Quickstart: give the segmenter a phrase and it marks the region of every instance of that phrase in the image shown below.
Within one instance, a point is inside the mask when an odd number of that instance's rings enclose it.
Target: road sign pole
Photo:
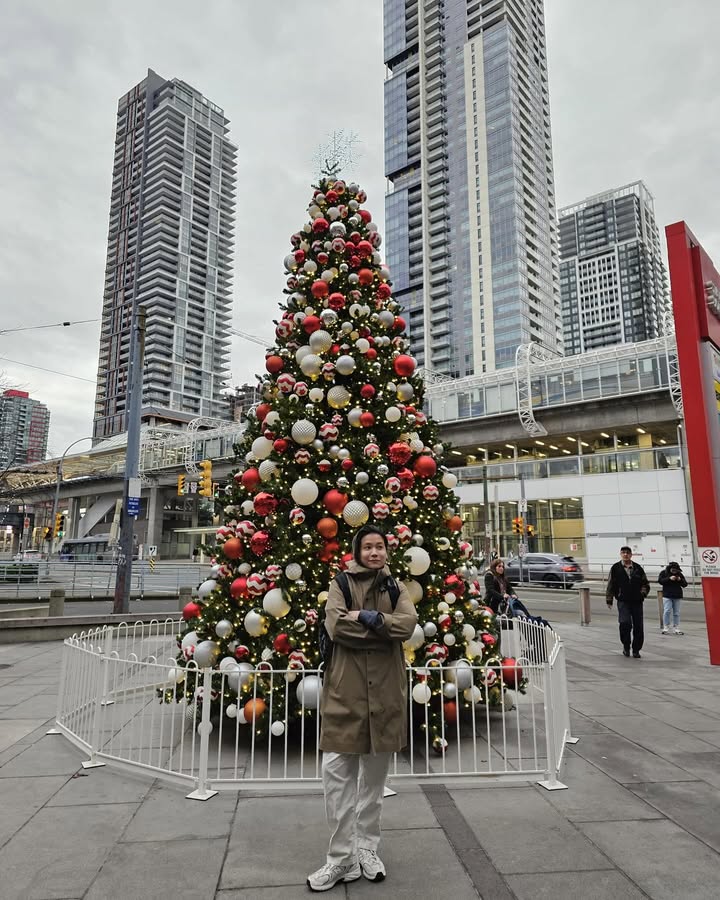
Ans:
[[[521,518],[523,513],[527,508],[527,502],[525,496],[525,489],[524,474],[520,473],[520,493],[521,497],[519,507]],[[524,580],[524,576],[523,553],[520,552],[523,547],[522,535],[521,540],[518,547],[520,584],[522,584]]]

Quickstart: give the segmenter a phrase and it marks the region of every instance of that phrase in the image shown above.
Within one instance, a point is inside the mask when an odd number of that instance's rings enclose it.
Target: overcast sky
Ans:
[[[284,282],[282,262],[290,234],[303,224],[316,147],[336,128],[356,132],[363,144],[353,175],[366,188],[375,220],[383,222],[382,0],[313,0],[259,3],[254,0],[125,0],[121,4],[82,0],[3,0],[0,39],[0,329],[100,318],[117,100],[152,67],[165,78],[182,77],[225,110],[239,151],[234,306],[234,327],[268,337]],[[720,32],[720,6],[711,0],[603,0],[545,0],[557,198],[559,207],[643,177],[654,195],[659,226],[685,218],[716,261],[720,261],[718,130],[720,118],[720,62],[712,36]],[[0,373],[52,409],[49,451],[59,455],[70,442],[91,433],[100,322],[0,336]],[[251,379],[262,363],[262,348],[233,339],[232,374],[235,384]],[[83,381],[22,367],[9,359],[77,376]]]

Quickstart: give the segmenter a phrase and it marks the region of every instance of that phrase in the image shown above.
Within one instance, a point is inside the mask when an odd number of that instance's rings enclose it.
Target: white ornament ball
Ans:
[[[367,339],[363,338],[356,339],[355,345],[360,353],[365,354],[370,349],[370,345]]]
[[[366,523],[369,518],[369,508],[364,502],[357,500],[352,500],[345,505],[342,512],[343,518],[347,524],[353,527],[358,527]]]
[[[284,595],[282,589],[278,588],[274,588],[266,593],[263,599],[263,609],[269,614],[276,618],[282,618],[289,612],[291,608]]]
[[[456,486],[458,481],[457,476],[453,473],[449,472],[445,472],[442,477],[441,481],[444,486],[449,489],[454,489]]]
[[[220,672],[226,673],[230,671],[234,671],[237,667],[237,663],[235,659],[230,656],[226,656],[221,660],[218,668]]]
[[[265,619],[260,613],[255,610],[251,610],[246,615],[244,619],[244,627],[246,631],[250,636],[257,637],[265,633],[267,629],[267,624]]]
[[[218,636],[223,639],[228,638],[233,632],[234,628],[233,623],[226,619],[221,619],[215,626],[215,631]]]
[[[356,483],[360,485],[364,485],[368,483],[369,479],[369,473],[362,471],[356,472],[355,479]]]
[[[272,722],[271,729],[270,729],[273,736],[278,737],[282,736],[285,731],[285,726],[283,722],[279,721]]]
[[[410,574],[418,576],[423,574],[429,569],[431,562],[431,558],[427,551],[420,547],[415,546],[407,549],[404,554],[404,559]]]
[[[217,582],[213,579],[209,579],[202,583],[198,589],[198,598],[204,598],[210,595],[217,586]]]
[[[255,671],[253,665],[247,662],[242,662],[236,665],[235,670],[228,673],[227,678],[227,683],[231,690],[237,693],[244,689],[251,683]]]
[[[425,633],[423,629],[420,625],[416,624],[413,633],[409,639],[403,643],[403,648],[411,650],[416,650],[423,646],[425,642]]]
[[[299,364],[303,374],[310,377],[319,375],[322,367],[322,361],[321,357],[311,352],[301,358],[302,359]]]
[[[412,696],[414,701],[419,704],[426,704],[430,701],[432,694],[431,688],[429,686],[425,681],[414,685],[412,692]]]
[[[276,463],[272,460],[266,459],[261,462],[258,468],[258,471],[261,481],[266,482],[278,475],[279,469]]]
[[[349,375],[356,369],[356,362],[352,356],[346,354],[338,357],[335,363],[335,366],[338,373],[342,375]]]
[[[321,685],[319,677],[315,675],[307,675],[298,683],[297,690],[297,701],[306,709],[318,709],[320,694]]]
[[[259,460],[263,460],[270,456],[273,449],[273,442],[263,436],[260,436],[253,441],[252,446],[252,454]]]
[[[229,704],[225,710],[226,716],[231,719],[236,719],[238,712],[238,707],[234,704]]]
[[[432,622],[427,622],[423,627],[424,634],[429,638],[434,636],[437,632],[437,626]]]
[[[317,430],[314,424],[308,420],[301,419],[295,422],[292,427],[291,432],[292,439],[298,444],[303,445],[307,445],[312,443],[316,436]]]
[[[189,631],[183,636],[181,643],[181,648],[185,650],[196,645],[198,642],[198,637],[196,631]]]
[[[451,646],[455,645],[456,641],[456,636],[452,633],[448,633],[443,636],[443,641],[446,646]]]
[[[454,682],[446,682],[443,686],[443,694],[446,699],[454,699],[457,695],[457,688]]]
[[[475,628],[469,624],[464,624],[462,630],[463,635],[467,643],[474,640],[476,634]]]
[[[324,393],[323,389],[319,388],[311,388],[308,394],[309,399],[314,403],[322,402],[324,398]]]
[[[446,680],[456,685],[459,690],[464,690],[472,686],[473,672],[470,664],[467,660],[461,659],[450,663],[446,671]]]
[[[335,409],[341,409],[349,404],[351,397],[350,392],[343,385],[337,385],[330,388],[327,393],[327,401],[330,406]]]
[[[198,667],[202,668],[211,667],[214,665],[221,652],[220,648],[217,643],[211,640],[206,640],[201,642],[196,646],[193,658]]]
[[[361,427],[361,418],[363,411],[361,408],[357,407],[352,409],[348,412],[347,417],[348,424],[354,427]]]
[[[310,335],[309,344],[311,351],[315,354],[326,352],[332,346],[333,340],[332,336],[325,330],[317,330]]]
[[[387,421],[392,423],[396,422],[400,419],[402,414],[400,409],[395,406],[391,406],[386,409],[385,413],[385,417]]]
[[[294,562],[287,565],[285,569],[285,574],[288,579],[293,581],[299,579],[302,575],[302,566],[299,564]]]
[[[466,701],[476,704],[482,699],[482,693],[480,689],[477,685],[472,685],[471,687],[464,690],[463,695]]]
[[[403,583],[408,593],[410,599],[413,604],[417,605],[423,597],[423,589],[421,584],[413,579],[406,579]]]
[[[181,667],[175,667],[168,670],[166,676],[166,683],[171,685],[181,683],[185,679],[186,673],[185,669]]]
[[[319,492],[317,484],[311,479],[299,479],[291,486],[291,495],[296,504],[303,506],[307,506],[312,504],[317,500]]]
[[[414,390],[411,384],[407,383],[403,383],[398,386],[397,393],[397,397],[404,402],[408,401],[412,398],[414,394]]]

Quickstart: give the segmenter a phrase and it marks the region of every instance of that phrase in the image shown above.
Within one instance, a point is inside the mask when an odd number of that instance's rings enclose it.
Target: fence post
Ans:
[[[51,617],[62,617],[64,614],[65,592],[64,588],[54,588],[50,590],[49,609],[48,615]]]
[[[544,665],[544,700],[546,751],[546,777],[537,783],[547,790],[557,790],[566,789],[567,787],[557,779],[558,770],[558,757],[556,745],[556,718],[554,704],[553,666],[548,660]]]
[[[90,759],[82,762],[82,768],[86,769],[105,766],[105,763],[97,759],[97,752],[99,744],[100,728],[100,721],[102,710],[103,691],[100,686],[105,684],[107,679],[106,669],[109,661],[104,654],[95,656],[102,671],[98,673],[101,677],[96,680],[95,684],[97,692],[93,719],[93,723],[90,752]]]
[[[109,698],[109,662],[112,652],[113,646],[114,630],[114,626],[108,626],[105,631],[104,637],[103,654],[103,660],[105,663],[103,670],[103,680],[101,698],[101,706],[106,706],[114,704],[114,700]]]
[[[57,696],[55,725],[46,732],[47,735],[62,734],[61,729],[55,726],[59,725],[62,719],[64,695],[67,673],[67,668],[69,664],[68,645],[64,642],[58,696]]]
[[[193,588],[189,586],[180,586],[178,589],[178,597],[179,609],[181,612],[186,604],[192,601]]]
[[[187,795],[187,799],[201,800],[205,801],[216,795],[218,791],[209,789],[207,785],[209,753],[209,739],[212,728],[210,717],[212,682],[212,669],[204,668],[202,679],[202,694],[203,700],[202,704],[201,721],[198,729],[200,736],[200,752],[199,757],[197,786],[195,790]]]
[[[585,626],[591,623],[590,587],[582,584],[578,587],[579,595],[580,626]]]
[[[657,593],[658,611],[660,628],[662,629],[663,625],[663,590],[658,588]]]

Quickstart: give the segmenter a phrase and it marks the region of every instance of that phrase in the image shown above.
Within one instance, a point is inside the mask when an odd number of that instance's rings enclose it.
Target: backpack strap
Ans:
[[[400,593],[400,588],[395,578],[388,576],[385,583],[385,588],[388,592],[391,602],[392,610],[395,611],[398,601]]]
[[[348,576],[345,571],[341,571],[336,575],[335,580],[341,588],[345,601],[347,610],[352,609],[352,601]]]

